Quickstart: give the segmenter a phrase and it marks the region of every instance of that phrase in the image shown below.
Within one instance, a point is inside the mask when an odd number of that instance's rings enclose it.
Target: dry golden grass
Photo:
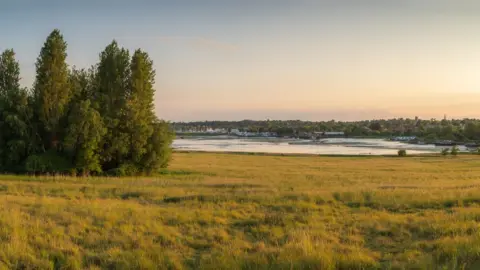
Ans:
[[[480,269],[480,158],[476,156],[388,158],[384,157],[294,157],[193,153],[176,153],[168,171],[156,177],[132,178],[89,178],[0,176],[0,269],[279,269]]]

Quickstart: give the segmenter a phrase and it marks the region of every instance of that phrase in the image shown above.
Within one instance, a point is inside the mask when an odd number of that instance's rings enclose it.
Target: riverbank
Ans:
[[[46,269],[52,267],[70,269],[246,269],[454,269],[459,265],[475,270],[480,257],[476,251],[480,245],[478,218],[480,212],[480,160],[477,156],[393,158],[352,156],[343,158],[224,154],[216,153],[174,153],[171,166],[160,175],[152,177],[105,178],[0,176],[0,240],[0,269]]]
[[[259,156],[286,157],[335,157],[340,158],[344,157],[346,158],[350,157],[367,158],[399,158],[398,154],[382,155],[373,155],[363,154],[365,155],[357,154],[352,155],[344,154],[312,154],[304,153],[306,154],[298,153],[279,153],[257,152],[247,152],[215,151],[198,151],[178,150],[174,150],[175,153],[184,154],[213,154],[236,155]],[[438,157],[443,156],[439,153],[429,153],[413,154],[413,155],[406,153],[408,155],[400,158],[412,157]],[[477,155],[474,153],[459,153],[459,155]]]

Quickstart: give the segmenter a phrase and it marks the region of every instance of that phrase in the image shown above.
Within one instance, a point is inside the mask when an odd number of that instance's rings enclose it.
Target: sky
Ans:
[[[460,0],[289,0],[192,0],[148,1],[104,0],[100,1],[46,0],[0,0],[0,50],[13,48],[20,63],[23,85],[29,87],[34,83],[35,61],[48,34],[56,27],[61,30],[68,44],[68,65],[85,69],[98,62],[99,54],[114,38],[122,46],[131,50],[141,48],[147,51],[153,60],[156,71],[155,111],[160,118],[173,121],[236,120],[248,119],[357,120],[401,117],[442,118],[446,114],[448,118],[480,117],[480,1]]]

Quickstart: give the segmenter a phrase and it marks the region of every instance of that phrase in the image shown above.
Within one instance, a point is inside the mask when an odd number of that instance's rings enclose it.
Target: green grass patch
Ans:
[[[469,155],[447,158],[436,156],[422,156],[402,158],[380,157],[337,157],[194,153],[175,153],[171,167],[152,177],[89,177],[0,175],[0,269],[477,269],[480,265],[480,225],[480,157]]]

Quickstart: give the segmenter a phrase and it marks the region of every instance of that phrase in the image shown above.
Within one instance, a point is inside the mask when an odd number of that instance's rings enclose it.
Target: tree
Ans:
[[[453,127],[451,124],[442,124],[443,127],[442,128],[440,132],[440,136],[441,134],[442,138],[445,138],[450,140],[454,140],[455,139]],[[444,121],[446,120],[441,120]]]
[[[8,169],[12,171],[16,171],[20,170],[21,166],[31,149],[31,126],[30,124],[31,112],[29,108],[28,92],[20,87],[20,70],[18,62],[15,59],[15,54],[13,50],[6,50],[0,56],[0,168]]]
[[[374,122],[372,122],[369,126],[370,129],[376,131],[380,131],[382,128],[382,126],[380,122],[376,121]]]
[[[131,63],[130,88],[127,98],[125,111],[126,111],[125,129],[129,136],[129,161],[134,164],[139,164],[142,160],[143,155],[147,152],[147,146],[148,140],[153,132],[153,125],[155,120],[153,99],[154,101],[154,83],[155,71],[153,68],[153,63],[150,59],[147,53],[140,50],[136,50],[132,57]]]
[[[56,149],[59,141],[58,135],[60,131],[60,123],[61,119],[64,115],[65,109],[71,97],[68,79],[68,68],[66,62],[67,52],[66,54],[67,45],[62,35],[59,30],[55,29],[47,38],[41,51],[36,63],[36,77],[33,91],[35,106],[35,115],[40,124],[43,141],[46,149]]]
[[[107,132],[102,140],[102,166],[105,171],[119,167],[124,160],[130,150],[129,143],[129,137],[126,132],[124,124],[125,119],[127,98],[129,93],[130,77],[129,51],[119,47],[116,41],[112,41],[100,55],[100,62],[98,65],[96,77],[96,84],[97,90],[95,94],[95,106],[102,116]]]
[[[476,140],[480,138],[480,129],[477,123],[470,121],[465,125],[464,133],[467,138],[471,140]]]
[[[3,97],[7,95],[9,91],[14,91],[20,88],[20,70],[18,62],[15,59],[15,52],[11,49],[4,51],[0,56],[0,95]]]

